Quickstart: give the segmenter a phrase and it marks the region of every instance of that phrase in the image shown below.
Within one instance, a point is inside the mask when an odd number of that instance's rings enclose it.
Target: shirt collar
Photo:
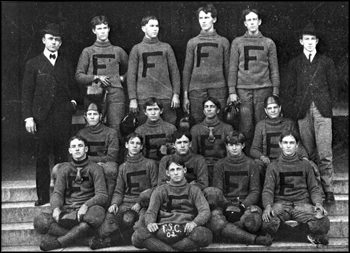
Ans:
[[[57,60],[58,52],[59,51],[53,52],[49,52],[51,51],[47,50],[47,48],[45,48],[43,54],[44,52],[44,54],[50,61],[50,54],[54,54],[56,57]]]
[[[309,55],[311,54],[311,61],[312,61],[317,52],[317,50],[315,49],[311,52],[308,51],[304,49],[303,51],[305,56],[306,56],[307,59],[309,59]]]

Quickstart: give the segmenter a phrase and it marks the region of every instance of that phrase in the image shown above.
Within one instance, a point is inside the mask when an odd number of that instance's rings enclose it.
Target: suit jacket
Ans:
[[[81,97],[79,87],[76,83],[74,77],[74,71],[71,65],[63,56],[59,54],[54,67],[42,52],[41,54],[31,59],[26,63],[22,87],[22,110],[23,118],[33,117],[36,120],[42,121],[46,119],[48,113],[55,101],[60,101],[62,106],[64,106],[63,110],[65,110],[69,113],[73,114],[74,110],[70,101],[74,99],[77,103],[81,103]],[[57,92],[58,89],[64,92]]]

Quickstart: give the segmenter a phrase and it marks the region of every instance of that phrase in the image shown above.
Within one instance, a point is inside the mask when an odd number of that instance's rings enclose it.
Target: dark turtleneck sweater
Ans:
[[[216,88],[226,88],[229,71],[230,43],[226,38],[221,36],[219,36],[215,30],[210,33],[201,31],[199,35],[189,40],[187,44],[186,57],[183,72],[183,91],[189,91],[201,89]]]
[[[143,124],[136,129],[135,132],[143,136],[144,140],[143,153],[146,158],[155,159],[153,160],[159,161],[164,155],[161,154],[159,150],[162,145],[165,145],[170,142],[171,136],[176,130],[176,127],[172,124],[165,121],[161,118],[156,121],[150,121],[149,119]]]
[[[192,148],[194,152],[203,156],[206,158],[213,158],[218,159],[226,157],[226,148],[224,142],[225,139],[228,134],[233,131],[233,127],[230,125],[219,120],[217,116],[216,118],[210,120],[206,118],[200,123],[193,126],[191,130],[192,138]],[[208,127],[214,127],[213,133],[215,138],[215,141],[211,143],[208,139],[210,131]]]
[[[119,168],[116,186],[114,192],[112,199],[111,204],[116,204],[119,206],[124,202],[132,203],[136,203],[141,192],[147,189],[151,189],[157,187],[158,169],[156,163],[152,159],[148,159],[144,157],[140,154],[132,157],[128,155],[126,162],[122,164]]]
[[[185,174],[185,177],[188,183],[191,183],[198,186],[202,190],[208,187],[208,171],[207,164],[204,157],[200,155],[194,153],[190,150],[187,154],[183,155],[178,154],[177,152],[171,155],[164,156],[161,160],[159,165],[158,178],[158,186],[167,183],[170,179],[166,174],[166,166],[169,160],[174,159],[180,162],[181,160],[185,164],[187,171]]]
[[[120,47],[111,45],[110,41],[102,42],[96,41],[93,45],[84,49],[81,54],[77,66],[75,77],[78,83],[85,86],[90,85],[95,81],[94,75],[103,75],[108,76],[111,83],[107,88],[108,93],[112,94],[116,92],[116,88],[123,88],[123,87],[120,81],[120,77],[126,74],[128,67],[128,56],[126,52]]]
[[[144,37],[142,42],[134,46],[130,52],[127,78],[129,99],[140,99],[144,100],[150,97],[155,97],[159,99],[172,99],[173,94],[180,94],[180,76],[174,52],[170,45],[160,41],[156,38],[152,39]]]
[[[106,126],[102,122],[96,126],[88,126],[78,131],[77,136],[83,137],[87,140],[89,145],[89,149],[87,153],[90,160],[97,163],[102,161],[103,163],[112,161],[116,163],[119,150],[119,141],[118,134],[116,130]]]
[[[296,154],[292,156],[286,156],[282,153],[279,158],[268,165],[265,178],[264,186],[262,194],[262,199],[264,208],[268,205],[273,205],[273,203],[306,203],[315,205],[317,203],[322,204],[322,198],[314,172],[309,162],[306,161],[299,158]]]
[[[50,204],[53,211],[56,208],[60,208],[64,205],[74,208],[79,208],[84,204],[90,207],[94,205],[104,206],[108,199],[103,168],[87,158],[81,161],[72,160],[71,162],[65,162],[64,164],[58,172],[53,193],[50,200]],[[78,167],[83,167],[80,171],[81,177],[84,180],[80,184],[74,181],[77,175]]]
[[[259,197],[261,193],[259,170],[257,165],[254,160],[242,153],[240,156],[232,156],[230,155],[220,160],[215,164],[214,169],[215,173],[213,175],[213,187],[219,188],[223,193],[227,200],[237,200],[237,198],[247,207],[251,205],[257,205]]]

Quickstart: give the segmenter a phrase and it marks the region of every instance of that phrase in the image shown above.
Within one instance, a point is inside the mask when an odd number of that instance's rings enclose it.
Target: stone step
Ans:
[[[230,244],[216,243],[212,243],[207,247],[199,249],[198,252],[222,252],[235,251],[240,252],[263,251],[288,252],[303,251],[310,251],[314,252],[321,251],[325,252],[336,251],[349,252],[349,245],[348,238],[329,238],[329,246],[323,246],[321,245],[317,246],[307,242],[275,242],[270,246],[268,247],[256,245]],[[132,246],[126,246],[112,247],[95,250],[91,250],[88,246],[82,246],[80,247],[71,247],[54,250],[52,251],[59,252],[77,252],[90,251],[121,252],[126,252],[147,251],[144,249],[139,249]],[[8,252],[39,252],[40,250],[39,246],[2,246],[1,251]]]
[[[7,202],[29,202],[36,201],[37,199],[35,183],[35,180],[29,180],[25,181],[6,181],[2,182],[2,203]],[[348,194],[349,182],[349,177],[348,173],[336,173],[333,180],[335,189],[334,192],[336,194]]]
[[[41,212],[50,210],[50,206],[51,205],[47,204],[43,206],[35,207],[33,202],[10,202],[1,204],[2,210],[1,214],[2,224],[13,223],[32,222],[35,216],[39,215]],[[335,195],[336,200],[335,204],[328,205],[324,204],[324,206],[330,215],[333,216],[339,215],[343,216],[347,216],[349,212],[348,207],[349,195]]]
[[[2,224],[1,239],[2,246],[22,246],[27,245],[32,246],[39,245],[41,241],[44,236],[39,234],[34,230],[33,223],[13,223],[11,224]],[[348,237],[348,216],[330,216],[331,226],[328,236],[330,238],[343,238]]]

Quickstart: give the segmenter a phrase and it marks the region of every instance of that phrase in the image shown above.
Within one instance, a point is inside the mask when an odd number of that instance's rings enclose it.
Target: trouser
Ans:
[[[228,95],[228,93],[227,88],[222,87],[224,88],[217,88],[205,89],[193,90],[189,92],[190,108],[190,113],[193,117],[195,119],[196,123],[200,123],[204,120],[205,116],[203,112],[203,100],[208,97],[213,97],[217,99],[220,103],[221,107],[221,109],[218,115],[220,120],[223,120],[224,109],[226,106]]]
[[[36,138],[37,142],[36,165],[36,187],[38,198],[42,198],[46,200],[50,200],[50,171],[49,158],[52,146],[54,157],[54,164],[60,163],[68,161],[68,153],[69,141],[71,130],[72,112],[66,107],[71,106],[70,101],[67,102],[55,103],[49,111],[46,119],[42,121],[37,121],[37,129]]]
[[[240,107],[240,119],[239,130],[242,132],[246,139],[245,146],[245,154],[249,156],[250,148],[253,140],[255,127],[257,123],[265,118],[264,103],[265,98],[272,95],[272,87],[256,89],[245,89],[237,88],[237,94],[241,102]]]
[[[262,221],[262,230],[267,233],[275,236],[280,226],[280,222],[284,222],[290,220],[294,220],[300,223],[307,224],[310,234],[318,235],[327,234],[330,228],[330,222],[328,216],[323,216],[320,218],[316,218],[315,206],[305,203],[296,204],[292,203],[274,203],[272,209],[276,215],[268,222]]]
[[[208,169],[208,186],[212,186],[213,180],[213,176],[215,172],[214,171],[214,167],[216,163],[219,159],[217,158],[209,157],[205,157]]]
[[[333,192],[334,190],[333,181],[332,183],[334,173],[333,164],[332,141],[332,119],[330,118],[323,117],[313,102],[312,102],[309,110],[304,118],[298,120],[299,129],[302,142],[309,155],[310,159],[315,162],[318,166],[321,176],[321,182],[324,192]]]
[[[113,93],[109,92],[107,95],[106,100],[106,109],[107,125],[112,128],[116,130],[117,130],[119,139],[120,139],[121,135],[120,130],[120,124],[125,115],[125,105],[126,101],[124,91],[122,88],[113,88]]]
[[[171,108],[171,100],[169,99],[159,99],[163,106],[163,112],[161,115],[162,119],[165,121],[174,125],[176,124],[177,115],[176,110],[175,108]],[[138,121],[139,125],[140,125],[144,124],[147,120],[147,117],[144,112],[144,105],[147,100],[143,100],[141,98],[138,102],[138,106],[139,110],[137,116]]]

